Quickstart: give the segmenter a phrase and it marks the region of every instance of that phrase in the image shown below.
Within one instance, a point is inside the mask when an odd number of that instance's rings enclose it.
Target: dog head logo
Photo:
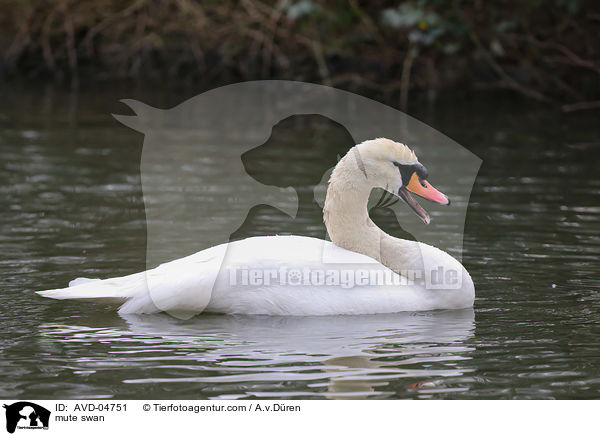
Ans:
[[[114,115],[117,120],[144,135],[140,167],[142,187],[146,212],[147,238],[146,262],[148,271],[163,263],[252,234],[244,231],[246,219],[260,217],[259,204],[276,210],[283,222],[291,223],[290,228],[278,227],[278,234],[297,233],[298,223],[316,222],[309,217],[321,214],[327,182],[327,170],[353,145],[369,139],[385,137],[407,144],[423,159],[441,190],[453,198],[453,206],[443,217],[426,226],[401,202],[386,212],[395,215],[404,230],[416,239],[453,253],[460,258],[468,200],[481,160],[440,132],[393,108],[349,92],[310,83],[279,81],[257,81],[230,85],[205,92],[169,109],[157,109],[135,100],[122,100],[136,115]],[[152,301],[159,309],[168,311],[170,297],[152,290],[161,288],[160,275],[148,274],[146,278]],[[289,177],[269,177],[269,156],[275,156],[274,164],[285,159]],[[197,307],[190,308],[191,313],[200,313],[210,301],[210,292],[194,300]],[[215,249],[211,255],[220,266],[227,253],[225,249]],[[219,270],[203,278],[208,289],[217,281]],[[303,124],[300,118],[315,117],[322,128]],[[292,177],[295,171],[303,171],[302,183]],[[264,167],[253,166],[252,159],[257,156]],[[319,162],[306,160],[309,155],[319,156]],[[315,233],[324,239],[324,232]]]
[[[6,416],[6,428],[9,433],[14,433],[17,428],[22,429],[47,429],[49,425],[50,411],[43,407],[31,402],[22,401],[8,405],[4,405]]]

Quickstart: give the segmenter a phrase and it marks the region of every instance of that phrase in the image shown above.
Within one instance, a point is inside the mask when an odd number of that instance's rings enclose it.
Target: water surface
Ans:
[[[117,103],[120,98],[133,97],[166,108],[192,96],[124,89],[95,90],[73,94],[51,89],[19,89],[5,94],[0,106],[0,280],[1,332],[0,395],[5,398],[193,398],[202,399],[225,398],[600,398],[600,282],[598,272],[600,241],[600,179],[596,176],[600,148],[597,112],[566,113],[493,94],[473,97],[446,96],[434,105],[415,104],[410,113],[441,131],[481,157],[483,161],[469,204],[462,261],[473,276],[477,294],[474,310],[404,313],[387,315],[290,318],[204,315],[185,321],[163,315],[120,317],[104,306],[46,300],[32,294],[34,290],[61,287],[76,276],[112,277],[145,269],[146,226],[138,166],[144,137],[118,124],[109,114],[127,111]],[[313,189],[300,180],[314,180],[314,165],[321,165],[319,153],[296,156],[275,153],[253,156],[247,170],[268,180],[285,180],[284,186],[294,186],[301,197]],[[234,237],[289,232],[324,237],[319,214],[306,208],[296,221],[271,208],[258,208]],[[387,209],[372,212],[379,225],[405,237]],[[288,167],[291,158],[299,160],[292,174]],[[441,211],[434,218],[442,221],[445,212]]]

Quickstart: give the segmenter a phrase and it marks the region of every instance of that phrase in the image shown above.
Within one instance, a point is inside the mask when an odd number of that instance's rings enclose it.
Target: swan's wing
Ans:
[[[226,248],[224,244],[197,253],[193,255],[166,263],[147,271],[120,277],[105,279],[74,279],[68,288],[38,291],[39,295],[55,299],[68,299],[120,305],[119,314],[140,313],[153,313],[165,311],[175,316],[186,318],[202,312],[210,300],[213,286],[219,272]]]

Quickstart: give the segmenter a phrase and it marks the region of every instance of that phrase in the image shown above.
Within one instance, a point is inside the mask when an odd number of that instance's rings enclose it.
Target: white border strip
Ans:
[[[72,400],[66,401],[26,400],[50,410],[51,414],[48,430],[17,428],[14,435],[51,435],[78,436],[139,434],[160,435],[240,434],[275,435],[337,434],[350,435],[422,434],[441,435],[480,435],[561,434],[589,434],[597,425],[598,401],[403,401],[393,400],[331,401],[323,400],[283,401],[250,400],[238,401],[203,401],[191,400],[155,401],[122,401]],[[2,412],[2,432],[6,435],[6,418]],[[19,400],[4,400],[3,404],[9,405]]]

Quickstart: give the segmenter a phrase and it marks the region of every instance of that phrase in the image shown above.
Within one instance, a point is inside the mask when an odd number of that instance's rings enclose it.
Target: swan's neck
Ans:
[[[418,253],[418,247],[416,242],[392,237],[375,225],[368,215],[368,199],[373,188],[353,153],[350,152],[342,158],[334,169],[330,179],[324,206],[324,221],[330,238],[333,243],[343,248],[366,255],[378,261],[398,273],[411,264]]]

